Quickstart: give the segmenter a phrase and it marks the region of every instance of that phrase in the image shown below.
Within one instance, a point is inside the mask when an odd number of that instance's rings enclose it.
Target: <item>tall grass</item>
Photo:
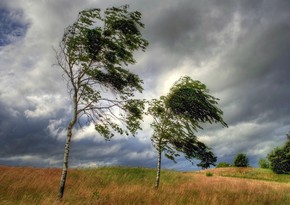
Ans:
[[[64,204],[170,204],[194,204],[233,205],[237,204],[241,205],[262,204],[290,204],[290,183],[278,183],[236,178],[227,178],[214,175],[206,178],[205,174],[185,173],[165,170],[161,174],[161,182],[159,190],[154,190],[155,170],[144,168],[108,167],[109,168],[87,169],[74,169],[69,171],[63,203]],[[57,191],[61,170],[53,169],[19,168],[7,167],[0,167],[0,204],[42,204],[46,205],[51,204],[56,204]]]

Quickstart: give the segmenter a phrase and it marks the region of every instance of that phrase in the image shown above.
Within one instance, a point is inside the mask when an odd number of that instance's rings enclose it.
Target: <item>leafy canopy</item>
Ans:
[[[248,165],[248,159],[247,155],[243,153],[238,153],[240,154],[237,154],[234,160],[234,166],[239,167],[247,167]]]
[[[219,99],[214,97],[209,94],[209,90],[205,87],[207,86],[198,81],[193,81],[190,77],[186,76],[179,79],[174,85],[171,89],[169,94],[166,100],[166,104],[171,110],[174,114],[189,121],[193,121],[197,123],[203,122],[203,123],[207,122],[212,123],[220,123],[224,126],[228,125],[223,121],[222,117],[223,111],[217,107],[218,101]]]
[[[144,102],[133,98],[136,91],[140,92],[143,90],[142,85],[142,80],[135,74],[126,69],[127,66],[136,62],[133,55],[135,51],[142,49],[144,51],[148,44],[146,40],[142,38],[140,29],[144,27],[141,21],[141,13],[137,11],[129,12],[129,5],[123,5],[125,6],[108,8],[102,13],[100,9],[93,9],[81,11],[76,22],[66,28],[63,38],[60,44],[61,51],[57,53],[58,64],[63,70],[68,80],[68,84],[69,90],[75,99],[74,106],[78,116],[86,119],[88,123],[93,122],[97,131],[107,139],[113,136],[112,131],[113,130],[121,134],[131,132],[133,135],[140,127],[140,122],[144,107]],[[122,121],[123,125],[117,122]]]
[[[289,174],[290,172],[290,134],[287,134],[287,140],[284,146],[278,147],[268,154],[268,159],[270,162],[270,167],[275,173],[280,174]]]
[[[195,133],[200,126],[199,123],[204,122],[219,122],[226,127],[226,124],[221,117],[222,111],[216,107],[217,99],[209,95],[205,85],[204,85],[198,81],[193,81],[190,77],[186,76],[178,80],[171,89],[169,95],[160,97],[160,99],[154,99],[150,102],[148,112],[153,117],[153,121],[151,125],[154,130],[153,135],[151,139],[154,147],[158,150],[165,152],[165,156],[174,161],[175,161],[175,157],[179,156],[179,153],[183,153],[186,159],[187,159],[193,163],[193,159],[197,158],[202,161],[197,165],[203,168],[207,168],[216,162],[216,158],[209,148],[203,143],[198,140]]]

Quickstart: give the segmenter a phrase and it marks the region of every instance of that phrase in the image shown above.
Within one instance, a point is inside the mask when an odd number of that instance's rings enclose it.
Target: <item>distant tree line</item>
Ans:
[[[258,162],[260,168],[266,169],[270,169],[274,172],[278,174],[290,174],[290,133],[288,133],[287,135],[286,133],[287,139],[287,140],[283,146],[278,147],[274,148],[270,153],[269,152],[266,158],[260,158]],[[248,160],[248,156],[247,158],[246,154],[241,153],[237,155],[236,156],[232,164],[225,162],[221,162],[216,165],[217,168],[228,167],[246,167],[249,165]]]
[[[216,168],[231,167],[248,167],[249,165],[249,160],[246,154],[242,153],[240,153],[236,155],[233,161],[233,164],[232,164],[225,162],[221,162],[216,165]]]

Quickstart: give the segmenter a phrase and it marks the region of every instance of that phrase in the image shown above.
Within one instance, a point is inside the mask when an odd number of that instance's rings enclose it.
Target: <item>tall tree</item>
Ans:
[[[144,51],[148,44],[146,40],[142,38],[140,30],[145,26],[141,22],[141,13],[137,11],[129,12],[129,5],[123,5],[125,6],[108,8],[102,13],[100,9],[93,9],[81,11],[76,22],[66,28],[62,39],[60,43],[60,49],[56,53],[57,64],[63,71],[66,79],[69,92],[72,98],[72,103],[73,107],[71,120],[68,124],[64,155],[63,168],[59,188],[58,198],[60,201],[63,197],[68,167],[68,160],[73,128],[79,119],[85,119],[88,124],[94,123],[96,131],[106,139],[110,139],[116,132],[120,134],[135,134],[140,127],[144,106],[144,102],[133,98],[136,91],[142,92],[142,80],[135,74],[126,69],[127,66],[136,62],[133,56],[133,52],[140,49]]]
[[[198,81],[194,81],[190,77],[186,76],[179,79],[173,86],[167,96],[163,96],[158,99],[153,99],[149,104],[148,112],[153,118],[151,125],[154,131],[153,135],[151,139],[153,145],[156,149],[158,153],[157,174],[155,188],[159,188],[161,164],[161,156],[164,151],[165,156],[174,161],[175,161],[175,157],[179,156],[179,153],[183,153],[186,159],[192,162],[194,158],[201,160],[199,166],[206,168],[212,165],[216,162],[216,158],[214,155],[206,145],[198,140],[195,134],[199,128],[202,128],[200,124],[205,122],[214,123],[220,123],[224,126],[228,125],[222,120],[222,111],[216,107],[217,101],[218,99],[208,94],[209,91],[207,90],[205,85]]]

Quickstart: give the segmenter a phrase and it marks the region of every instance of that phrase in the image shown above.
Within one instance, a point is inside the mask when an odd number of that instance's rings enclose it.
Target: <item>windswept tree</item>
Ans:
[[[198,129],[202,129],[200,123],[220,123],[224,126],[227,126],[222,117],[223,112],[216,106],[218,99],[208,94],[208,91],[205,85],[198,81],[194,81],[190,77],[186,76],[179,79],[173,86],[167,96],[163,96],[158,99],[153,99],[149,104],[148,112],[153,118],[151,125],[154,131],[153,135],[151,139],[153,145],[156,149],[158,153],[157,175],[156,179],[155,188],[159,188],[161,164],[161,157],[163,152],[166,157],[174,161],[176,157],[183,153],[186,159],[193,163],[193,159],[198,159],[201,161],[198,165],[203,168],[207,168],[216,162],[216,158],[209,148],[203,143],[198,140],[195,134]]]
[[[60,48],[56,53],[57,65],[63,70],[67,83],[68,88],[72,101],[72,117],[67,128],[67,134],[64,155],[63,168],[59,188],[58,198],[60,201],[63,197],[68,167],[68,160],[73,128],[80,119],[88,124],[94,123],[96,131],[107,140],[113,137],[114,133],[125,134],[135,134],[140,127],[144,106],[143,101],[134,99],[134,92],[142,92],[142,80],[135,74],[126,69],[127,66],[136,62],[133,56],[134,51],[142,49],[144,51],[148,43],[142,36],[140,30],[144,26],[141,22],[141,13],[137,11],[129,12],[129,5],[124,6],[108,8],[103,12],[99,9],[93,9],[81,11],[76,22],[66,28],[62,39],[60,43]]]

